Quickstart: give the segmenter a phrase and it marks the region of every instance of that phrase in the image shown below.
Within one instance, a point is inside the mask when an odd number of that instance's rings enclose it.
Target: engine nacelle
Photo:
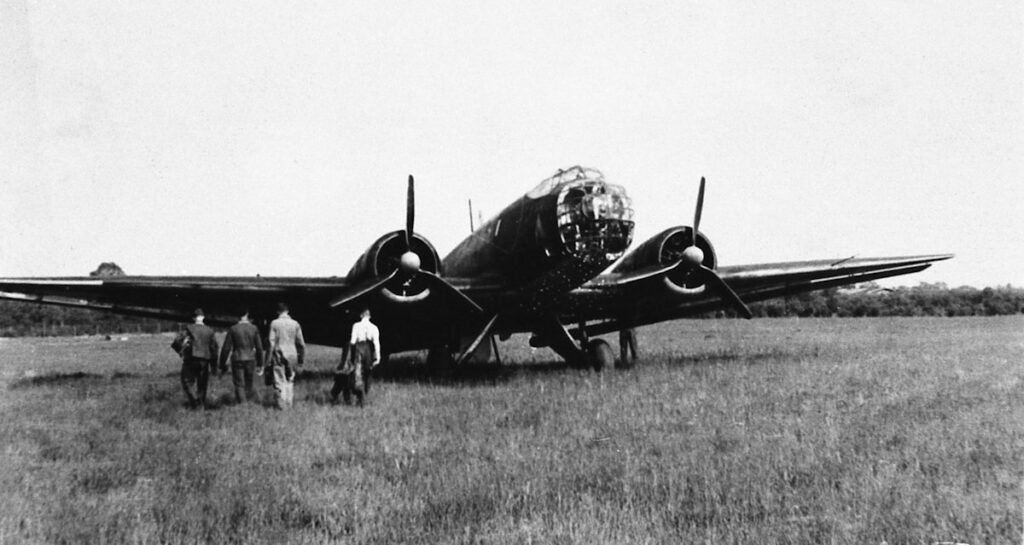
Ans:
[[[646,240],[626,255],[613,267],[612,272],[624,273],[656,265],[667,266],[677,263],[682,259],[684,251],[691,245],[693,228],[686,226],[675,226],[667,229]],[[699,276],[686,274],[687,270],[674,275],[670,273],[667,278],[676,288],[690,290],[702,287],[704,283]],[[695,245],[703,252],[702,266],[714,269],[717,265],[717,256],[708,238],[698,231]]]
[[[405,232],[401,230],[396,230],[380,237],[361,255],[347,275],[347,280],[350,285],[355,285],[364,281],[386,275],[402,266],[402,255],[406,252],[405,243]],[[419,259],[419,269],[440,275],[444,273],[441,268],[441,261],[436,250],[428,240],[417,234],[413,234],[411,242],[411,250]]]

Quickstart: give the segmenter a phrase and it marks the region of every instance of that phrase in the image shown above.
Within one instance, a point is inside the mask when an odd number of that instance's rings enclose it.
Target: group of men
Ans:
[[[264,376],[265,384],[272,388],[273,406],[279,409],[291,408],[294,398],[293,385],[297,369],[303,365],[305,356],[305,345],[300,324],[290,316],[287,304],[278,304],[278,317],[270,323],[267,344],[263,343],[259,329],[250,320],[248,310],[242,311],[239,321],[227,330],[223,344],[219,349],[213,329],[205,324],[205,314],[202,309],[195,309],[192,320],[170,345],[182,358],[181,382],[190,408],[208,407],[207,393],[210,375],[217,369],[221,375],[227,372],[229,359],[236,401],[241,403],[255,399],[254,376]],[[350,404],[354,393],[359,406],[363,406],[365,394],[369,392],[370,370],[381,361],[379,330],[370,321],[369,309],[362,311],[361,320],[352,327],[350,341],[343,352],[342,359],[335,373],[335,384],[330,393],[335,401],[341,393],[346,404]]]

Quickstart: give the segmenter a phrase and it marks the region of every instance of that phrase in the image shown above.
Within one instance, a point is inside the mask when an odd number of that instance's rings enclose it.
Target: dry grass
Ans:
[[[527,348],[520,338],[503,345],[506,367],[480,366],[450,380],[433,379],[405,360],[384,369],[365,410],[329,405],[327,396],[336,350],[314,349],[307,372],[296,385],[296,407],[289,413],[229,404],[230,380],[214,381],[218,409],[197,413],[184,409],[169,337],[144,336],[112,341],[93,339],[0,340],[0,381],[6,386],[0,428],[0,542],[115,543],[261,543],[342,541],[356,543],[929,543],[940,541],[1007,543],[1020,541],[1024,458],[1023,319],[1022,318],[681,321],[639,331],[645,361],[632,372],[591,373],[544,364],[551,354]]]

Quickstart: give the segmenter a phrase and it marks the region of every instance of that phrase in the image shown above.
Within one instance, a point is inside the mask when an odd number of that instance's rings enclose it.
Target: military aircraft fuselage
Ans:
[[[633,224],[630,200],[622,187],[606,183],[598,171],[574,167],[557,174],[501,211],[498,215],[482,225],[443,259],[442,268],[448,278],[472,278],[478,281],[492,279],[513,291],[520,311],[527,313],[541,312],[558,300],[556,296],[576,288],[601,272],[622,256],[632,240]]]

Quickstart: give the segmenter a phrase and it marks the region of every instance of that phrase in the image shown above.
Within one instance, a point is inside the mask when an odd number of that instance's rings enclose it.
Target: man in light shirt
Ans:
[[[354,392],[359,407],[363,406],[365,394],[368,394],[370,382],[370,371],[379,364],[381,357],[379,330],[370,320],[371,314],[369,309],[364,309],[361,314],[361,320],[352,326],[349,344],[343,352],[342,359],[336,372],[335,383],[331,393],[334,400],[341,393],[346,404],[351,404],[351,397]]]
[[[290,317],[288,306],[282,302],[278,307],[279,317],[271,322],[269,336],[269,358],[271,369],[275,408],[284,409],[291,407],[293,403],[293,384],[296,367],[301,367],[304,362],[305,345],[300,324]]]

